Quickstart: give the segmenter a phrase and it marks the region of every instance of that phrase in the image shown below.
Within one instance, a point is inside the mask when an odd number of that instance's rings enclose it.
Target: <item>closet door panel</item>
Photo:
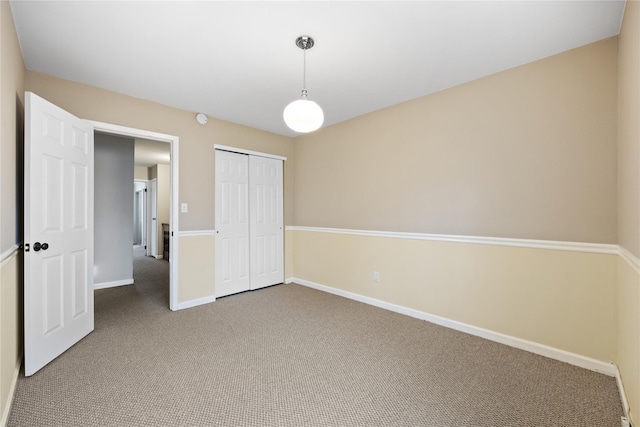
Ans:
[[[282,160],[249,155],[249,206],[250,228],[251,280],[251,289],[256,289],[284,282],[283,243],[283,164]]]
[[[215,295],[219,297],[248,290],[250,289],[250,274],[249,195],[249,156],[230,152],[216,150],[215,221],[216,233],[216,242]]]

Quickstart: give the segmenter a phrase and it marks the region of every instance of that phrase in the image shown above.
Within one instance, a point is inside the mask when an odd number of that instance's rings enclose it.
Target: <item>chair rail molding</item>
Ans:
[[[589,243],[545,240],[491,237],[479,236],[437,234],[402,232],[363,230],[298,226],[287,226],[285,231],[298,231],[339,234],[415,240],[419,240],[462,243],[530,248],[610,254],[615,255],[620,254],[619,246],[615,244]]]

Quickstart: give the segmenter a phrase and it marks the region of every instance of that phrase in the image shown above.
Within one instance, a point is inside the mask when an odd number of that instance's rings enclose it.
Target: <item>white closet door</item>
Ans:
[[[256,289],[284,282],[283,243],[283,160],[250,155],[249,160],[249,190],[251,273],[251,289]]]
[[[216,245],[215,292],[217,297],[250,290],[249,247],[248,168],[250,159],[246,155],[217,150],[215,154],[216,160],[215,183],[215,209]]]

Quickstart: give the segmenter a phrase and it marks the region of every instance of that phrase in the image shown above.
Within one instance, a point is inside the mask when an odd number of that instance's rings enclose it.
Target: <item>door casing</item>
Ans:
[[[178,244],[179,216],[179,137],[167,134],[160,133],[112,124],[88,120],[86,121],[94,126],[94,132],[98,132],[133,138],[139,138],[163,142],[170,144],[170,225],[170,243],[171,247],[170,256],[170,309],[173,311],[180,309],[178,298],[178,284],[179,248]]]

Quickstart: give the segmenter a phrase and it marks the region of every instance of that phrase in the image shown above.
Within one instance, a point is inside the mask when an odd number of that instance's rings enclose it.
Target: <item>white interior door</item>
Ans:
[[[283,241],[283,160],[250,155],[249,160],[249,191],[250,233],[251,289],[256,289],[284,282]]]
[[[152,256],[157,258],[158,252],[158,235],[157,212],[157,180],[153,178],[148,188],[148,203],[150,216],[149,227],[150,244],[148,246],[147,256]]]
[[[141,243],[146,249],[147,243],[147,194],[146,183],[144,183],[144,187],[141,192],[141,220],[140,218],[141,226]]]
[[[93,126],[74,116],[32,93],[25,92],[25,237],[24,277],[25,355],[25,375],[30,376],[80,340],[94,329],[93,268],[93,217],[94,159]]]
[[[249,164],[247,155],[240,154],[217,150],[215,154],[216,159],[215,170],[215,224],[216,229],[215,272],[215,292],[217,297],[250,290],[249,249],[248,169]]]

